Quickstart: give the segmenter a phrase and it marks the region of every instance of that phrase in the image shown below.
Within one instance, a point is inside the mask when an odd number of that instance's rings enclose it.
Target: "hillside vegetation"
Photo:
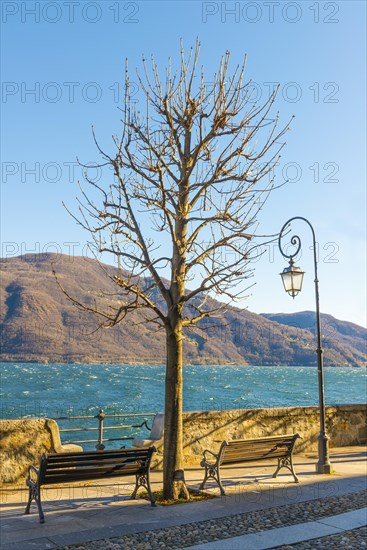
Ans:
[[[165,362],[165,344],[163,331],[157,331],[157,326],[144,323],[138,312],[134,312],[117,327],[99,330],[96,318],[78,310],[59,289],[52,272],[52,264],[61,283],[71,295],[81,301],[93,305],[95,301],[102,307],[108,307],[124,297],[116,294],[117,288],[105,274],[114,275],[115,267],[103,265],[92,259],[48,254],[29,255],[0,260],[1,276],[1,316],[0,320],[1,356],[2,361],[15,361],[93,363],[101,362],[126,363],[132,362],[152,364]],[[291,314],[255,314],[245,309],[229,308],[222,318],[204,321],[195,332],[187,331],[184,348],[186,364],[297,365],[316,365],[314,315],[311,311]],[[336,319],[329,315],[323,315],[323,341],[325,365],[340,366],[365,366],[367,361],[366,348],[367,330],[354,324]]]

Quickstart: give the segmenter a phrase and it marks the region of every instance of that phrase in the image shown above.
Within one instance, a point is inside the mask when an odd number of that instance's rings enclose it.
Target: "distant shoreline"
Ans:
[[[165,367],[165,364],[160,362],[148,362],[150,363],[131,361],[120,362],[110,361],[102,362],[98,361],[88,362],[73,362],[34,360],[15,360],[1,359],[0,357],[0,364],[31,364],[48,366],[49,365],[55,365],[76,366],[80,365],[97,366],[121,366],[154,367],[158,366]],[[237,367],[250,368],[254,367],[269,368],[287,368],[291,367],[300,368],[317,368],[316,364],[291,365],[287,364],[277,365],[266,364],[264,365],[252,365],[240,363],[206,363],[194,362],[184,364],[182,368],[195,366],[212,367]],[[325,368],[366,368],[367,364],[365,365],[324,365]]]

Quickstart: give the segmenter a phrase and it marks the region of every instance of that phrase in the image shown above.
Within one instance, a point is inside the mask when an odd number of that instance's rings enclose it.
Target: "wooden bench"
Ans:
[[[296,434],[281,435],[252,439],[225,441],[221,444],[219,451],[217,454],[209,450],[204,451],[201,466],[205,468],[204,480],[200,486],[200,490],[204,488],[206,481],[210,478],[212,478],[218,483],[222,496],[225,492],[221,482],[220,467],[226,464],[234,464],[252,461],[278,459],[277,467],[272,477],[276,477],[280,469],[284,467],[291,471],[294,477],[295,483],[299,482],[294,470],[292,458],[293,450],[296,440],[301,437],[298,433]]]
[[[28,467],[28,476],[26,483],[29,488],[29,499],[26,507],[25,514],[29,514],[32,501],[35,500],[38,508],[40,523],[45,523],[41,502],[41,486],[46,485],[84,481],[107,478],[135,475],[136,479],[135,488],[130,498],[135,499],[139,488],[143,487],[147,490],[152,506],[155,506],[155,500],[150,487],[150,464],[152,455],[157,450],[153,447],[138,449],[127,448],[116,450],[107,450],[45,454],[41,458],[39,470],[32,465]]]

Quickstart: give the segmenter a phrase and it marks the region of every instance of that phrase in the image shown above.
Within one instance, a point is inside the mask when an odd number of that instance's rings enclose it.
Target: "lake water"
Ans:
[[[39,417],[53,417],[97,414],[100,408],[109,414],[135,413],[153,413],[164,410],[164,384],[165,370],[164,366],[120,365],[74,365],[62,364],[0,363],[2,418]],[[202,366],[186,366],[184,370],[184,411],[192,411],[318,405],[317,367]],[[325,404],[342,404],[365,403],[367,394],[367,370],[360,368],[329,368],[325,369]]]

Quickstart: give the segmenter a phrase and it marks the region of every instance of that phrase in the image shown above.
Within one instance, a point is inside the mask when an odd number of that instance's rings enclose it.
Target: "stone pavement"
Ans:
[[[159,506],[154,508],[145,500],[128,500],[134,484],[126,479],[61,486],[42,489],[46,524],[39,524],[36,506],[32,505],[31,514],[25,517],[24,510],[28,496],[26,487],[3,487],[0,500],[1,514],[1,550],[53,549],[73,545],[77,548],[104,549],[167,549],[187,547],[209,550],[259,550],[263,548],[350,548],[367,548],[364,526],[367,518],[365,494],[367,466],[366,446],[331,449],[331,460],[335,473],[331,475],[316,475],[315,470],[316,454],[295,455],[295,468],[301,483],[296,484],[286,470],[282,470],[277,479],[270,477],[274,470],[274,464],[254,463],[239,467],[226,468],[223,477],[227,495],[220,498],[218,489],[211,484],[208,491],[219,496],[215,499],[167,507]],[[186,477],[189,487],[197,488],[204,473],[199,469],[186,469]],[[162,472],[152,472],[153,491],[161,486]],[[337,536],[335,546],[323,542]],[[301,541],[313,541],[316,546]]]
[[[329,517],[323,518],[317,521],[306,522],[280,528],[270,529],[257,533],[238,536],[193,546],[189,550],[241,550],[245,549],[258,550],[263,550],[304,541],[306,532],[308,540],[316,539],[330,535],[339,534],[362,527],[366,525],[367,511],[367,507]]]

